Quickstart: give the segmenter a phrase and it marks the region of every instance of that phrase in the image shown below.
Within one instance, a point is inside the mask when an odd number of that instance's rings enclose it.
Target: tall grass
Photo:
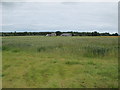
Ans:
[[[102,38],[98,37],[88,38],[87,37],[83,38],[75,37],[19,37],[15,38],[11,37],[9,38],[5,37],[7,38],[3,38],[3,46],[2,50],[5,51],[29,51],[36,52],[37,50],[38,54],[40,52],[51,52],[55,51],[57,53],[59,50],[62,53],[68,53],[74,55],[78,55],[83,56],[81,55],[88,57],[103,57],[105,56],[110,58],[111,57],[110,53],[113,54],[118,50],[117,38],[101,37]],[[116,53],[115,55],[112,55],[112,57],[116,57]],[[18,50],[15,50],[16,48]],[[12,50],[13,48],[14,50]]]
[[[13,88],[14,87],[21,88],[19,87],[27,88],[25,87],[34,88],[82,88],[87,87],[85,88],[93,87],[91,88],[98,87],[109,87],[111,88],[118,87],[118,55],[118,37],[53,37],[29,36],[23,37],[25,36],[21,37],[4,37],[2,38],[3,48],[2,47],[3,55],[3,87],[9,87]]]
[[[85,56],[97,57],[101,57],[108,56],[109,51],[110,51],[109,47],[95,46],[89,46],[85,47]],[[112,51],[112,50],[111,49],[111,51]]]

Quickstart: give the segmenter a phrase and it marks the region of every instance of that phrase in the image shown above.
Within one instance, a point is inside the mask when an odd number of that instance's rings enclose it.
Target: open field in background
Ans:
[[[3,64],[3,88],[21,88],[19,87],[26,88],[85,88],[106,87],[113,88],[118,87],[118,37],[61,37],[29,36],[14,36],[12,37],[3,37],[2,40],[3,48],[2,46]]]

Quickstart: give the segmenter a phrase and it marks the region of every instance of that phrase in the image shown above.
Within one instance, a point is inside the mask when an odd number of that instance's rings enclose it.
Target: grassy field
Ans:
[[[3,59],[2,57],[3,67],[3,72],[2,76],[3,80],[3,88],[21,88],[19,87],[26,88],[117,88],[118,86],[118,37],[58,37],[26,36],[14,36],[12,37],[3,37],[2,40],[3,48],[2,46],[2,51]]]

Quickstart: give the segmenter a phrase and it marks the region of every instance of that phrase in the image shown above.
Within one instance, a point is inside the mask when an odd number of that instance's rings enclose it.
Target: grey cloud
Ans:
[[[5,25],[7,26],[3,26],[3,31],[10,30],[15,30],[13,31],[22,30],[30,30],[37,31],[52,30],[54,31],[59,29],[60,30],[73,30],[84,31],[88,30],[89,31],[94,29],[105,32],[103,31],[117,32],[117,18],[118,20],[117,11],[117,3],[78,3],[74,2],[50,3],[35,3],[28,2],[30,3],[17,3],[9,4],[11,3],[5,4],[5,7],[3,7],[3,24],[7,24]],[[14,8],[6,9],[8,8],[6,7],[16,7]],[[6,25],[8,24],[12,24],[14,25],[9,26]]]

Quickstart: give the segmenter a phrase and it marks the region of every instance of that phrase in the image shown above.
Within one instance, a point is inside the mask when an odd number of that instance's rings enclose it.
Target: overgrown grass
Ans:
[[[85,56],[92,57],[101,57],[108,56],[110,50],[109,47],[95,46],[88,46],[86,47],[85,48]]]
[[[100,88],[104,87],[105,88],[117,88],[118,86],[118,47],[119,49],[118,42],[118,37],[53,37],[29,36],[23,37],[3,37],[3,49],[2,47],[3,55],[3,73],[2,78],[3,76],[3,88],[21,88],[19,87],[26,88],[96,88],[96,87]]]

